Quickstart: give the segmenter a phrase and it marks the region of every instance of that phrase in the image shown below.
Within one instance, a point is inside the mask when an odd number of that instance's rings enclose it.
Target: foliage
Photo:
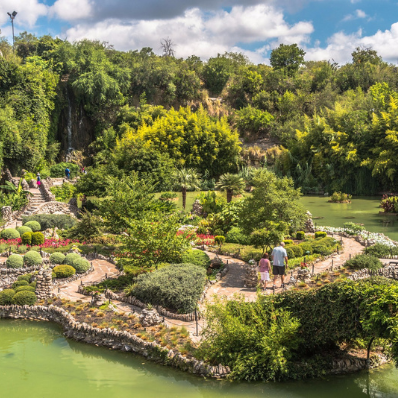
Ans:
[[[315,234],[315,239],[320,238],[322,238],[327,237],[327,233],[323,231],[316,231]]]
[[[227,202],[230,203],[234,194],[236,195],[242,193],[246,185],[242,177],[236,174],[226,173],[221,175],[219,180],[216,186],[218,188],[222,191],[227,190]]]
[[[50,255],[50,262],[53,264],[63,264],[65,260],[65,256],[64,254],[59,252],[55,252]]]
[[[181,313],[188,313],[194,310],[203,291],[206,273],[203,267],[190,264],[174,264],[166,268],[163,268],[155,272],[141,275],[137,277],[137,282],[133,290],[133,295],[137,297],[140,301],[162,306]]]
[[[81,256],[77,253],[67,253],[65,257],[64,264],[71,265],[72,265],[74,261],[81,258]]]
[[[52,269],[55,274],[57,279],[58,278],[67,278],[73,276],[76,272],[75,268],[69,265],[58,265]]]
[[[68,230],[67,236],[72,239],[76,239],[88,241],[97,237],[101,236],[104,228],[104,223],[103,218],[99,216],[92,213],[87,210],[85,210],[82,214],[80,222],[75,223],[73,227]]]
[[[9,305],[13,304],[13,298],[15,294],[15,290],[11,289],[5,289],[0,292],[0,305]]]
[[[121,275],[116,278],[112,279],[107,279],[95,285],[89,286],[85,286],[85,291],[87,292],[96,291],[103,292],[108,289],[114,292],[120,292],[130,285],[134,283],[136,279],[136,275]]]
[[[304,61],[305,51],[298,47],[297,44],[286,45],[281,43],[278,48],[272,50],[270,58],[270,62],[273,68],[277,70],[281,70],[285,72],[288,76],[293,76],[297,72],[299,67]]]
[[[45,240],[43,233],[39,232],[34,232],[32,233],[32,237],[31,244],[34,246],[39,246],[43,244]]]
[[[16,288],[15,289],[15,293],[17,293],[21,291],[26,291],[35,292],[35,287],[31,286],[20,286]]]
[[[32,243],[32,238],[33,232],[26,232],[21,236],[21,240],[24,245],[31,245]]]
[[[18,254],[12,254],[7,258],[6,263],[7,268],[22,268],[24,263],[24,260],[22,256]]]
[[[7,228],[1,231],[1,238],[6,240],[13,239],[18,239],[20,236],[19,232],[16,229],[12,228]]]
[[[5,192],[0,197],[0,206],[11,206],[13,211],[19,210],[24,206],[28,204],[28,197],[32,193],[23,189],[21,181],[19,183],[17,187],[12,183],[6,180],[5,185],[0,186]]]
[[[24,223],[24,226],[30,227],[33,232],[37,232],[42,230],[42,228],[39,222],[32,220],[34,221],[28,221]]]
[[[226,242],[229,243],[235,243],[245,245],[249,244],[249,237],[243,233],[243,232],[240,228],[236,227],[232,227],[226,235]]]
[[[79,171],[79,166],[75,164],[71,163],[61,162],[50,167],[50,173],[51,177],[56,178],[65,178],[65,169],[69,167],[70,173],[70,177],[72,178],[76,177]]]
[[[253,140],[260,136],[265,134],[269,131],[270,125],[274,118],[269,112],[252,107],[250,104],[248,106],[241,109],[236,112],[237,117],[236,124],[238,130],[241,136],[245,138]]]
[[[367,254],[380,258],[387,258],[391,256],[395,256],[398,255],[398,247],[396,246],[392,246],[392,247],[379,243],[374,244],[376,245],[371,246],[366,249]]]
[[[64,229],[68,229],[72,227],[77,223],[76,219],[68,215],[60,214],[37,214],[30,216],[23,216],[22,219],[25,227],[27,222],[31,221],[35,221],[39,223],[41,227],[41,230],[46,230],[52,228]]]
[[[365,227],[362,225],[351,222],[348,222],[343,224],[344,229],[346,233],[353,235],[355,235],[365,230]]]
[[[349,201],[352,197],[352,195],[340,192],[334,192],[330,198],[330,201],[333,202],[337,203]]]
[[[67,183],[63,183],[61,187],[56,187],[54,186],[50,188],[50,190],[55,196],[56,201],[65,202],[67,202],[76,195],[77,189],[74,184],[69,183],[65,182]]]
[[[204,252],[200,250],[188,250],[182,254],[181,261],[186,264],[192,264],[204,267],[206,270],[210,264],[210,259],[208,255]]]
[[[305,232],[303,231],[297,231],[296,234],[296,239],[299,240],[304,240],[305,238]]]
[[[16,228],[16,229],[19,233],[21,237],[24,233],[28,232],[32,232],[31,228],[30,228],[26,226],[21,226]]]
[[[89,270],[90,268],[90,262],[83,258],[79,258],[74,260],[73,259],[72,265],[75,269],[77,273],[83,273]]]
[[[214,241],[217,245],[221,247],[222,245],[225,241],[225,237],[221,235],[218,235],[214,237]]]
[[[25,254],[23,259],[25,264],[28,266],[34,266],[42,264],[43,260],[41,256],[38,252],[31,250]]]
[[[185,211],[186,204],[186,194],[187,190],[198,190],[200,185],[201,179],[200,181],[200,176],[195,170],[191,168],[187,169],[183,167],[182,169],[178,169],[174,172],[173,176],[174,184],[174,188],[182,191],[183,207]]]
[[[387,195],[383,195],[383,198],[380,204],[380,207],[383,208],[384,212],[387,213],[398,213],[398,197],[396,196],[392,196],[388,197]]]
[[[346,262],[345,264],[346,266],[356,270],[364,269],[375,270],[379,269],[383,267],[383,265],[379,259],[373,255],[359,254]]]
[[[250,235],[250,241],[252,245],[256,248],[261,248],[264,253],[267,248],[271,249],[271,246],[274,246],[281,241],[285,229],[284,226],[277,223],[272,222],[269,224],[269,228],[265,228],[253,230],[253,231]]]
[[[14,289],[21,286],[28,286],[29,284],[29,282],[25,280],[19,280],[15,281],[12,285],[13,290]]]
[[[28,291],[20,291],[13,296],[13,304],[22,306],[23,305],[30,305],[30,306],[35,304],[37,300],[37,297],[34,292]]]
[[[217,193],[213,191],[208,191],[206,192],[201,192],[197,197],[202,207],[205,214],[209,214],[218,213],[222,210],[226,202],[226,200],[222,195]]]

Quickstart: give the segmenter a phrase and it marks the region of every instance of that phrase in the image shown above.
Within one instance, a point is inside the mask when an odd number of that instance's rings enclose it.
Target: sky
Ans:
[[[74,42],[85,38],[109,42],[116,49],[125,51],[151,47],[157,53],[161,53],[161,40],[168,38],[172,41],[177,57],[199,56],[204,60],[227,51],[242,52],[254,63],[269,63],[270,52],[282,43],[289,44],[296,43],[306,51],[305,60],[328,60],[343,64],[351,61],[351,54],[356,47],[373,48],[387,62],[398,64],[398,0],[166,0],[0,0],[0,34],[12,41],[11,24],[7,12],[18,11],[15,21],[15,35],[27,31],[38,36],[48,34]]]

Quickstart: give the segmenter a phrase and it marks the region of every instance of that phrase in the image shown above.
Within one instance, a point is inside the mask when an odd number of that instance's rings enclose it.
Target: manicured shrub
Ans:
[[[28,266],[34,266],[42,264],[43,260],[41,256],[38,252],[31,250],[24,255],[24,263]]]
[[[326,246],[322,244],[314,244],[313,247],[313,253],[323,255],[321,256],[325,256],[328,255],[332,253],[332,250]]]
[[[24,226],[31,228],[32,231],[35,232],[41,231],[41,225],[36,221],[29,221],[25,223]]]
[[[298,245],[291,245],[293,246],[289,246],[292,251],[293,251],[296,258],[304,256],[303,255],[303,249]]]
[[[55,267],[54,266],[53,273],[55,274],[56,278],[67,278],[73,276],[76,272],[75,268],[69,265],[59,265]]]
[[[296,234],[296,239],[299,240],[304,240],[305,238],[305,232],[303,231],[297,231]]]
[[[17,254],[13,254],[9,256],[6,261],[7,268],[22,268],[23,266],[23,258],[21,255]]]
[[[43,233],[39,232],[35,232],[33,233],[32,234],[32,245],[37,246],[42,245],[44,242],[45,238]]]
[[[289,247],[285,247],[285,251],[286,249],[288,259],[289,259],[295,258],[295,253],[292,249],[292,246],[287,246]]]
[[[29,282],[25,280],[20,280],[18,281],[19,280],[15,281],[12,285],[13,290],[14,289],[20,286],[28,286],[29,284]]]
[[[327,233],[323,231],[318,231],[316,233],[315,231],[315,236],[316,240],[318,238],[323,238],[327,236]]]
[[[34,292],[28,291],[20,291],[13,296],[13,304],[20,305],[34,305],[37,300],[37,297]]]
[[[15,289],[15,293],[17,293],[21,291],[28,291],[35,292],[35,287],[31,286],[27,286],[23,285],[25,286],[20,286],[16,288]]]
[[[225,241],[225,237],[222,235],[218,235],[214,237],[214,239],[215,243],[219,245],[220,247]]]
[[[25,224],[30,221],[34,221],[38,222],[41,226],[41,230],[45,230],[50,228],[67,229],[71,228],[77,223],[76,219],[68,215],[58,214],[38,214],[33,216],[22,217],[23,223]]]
[[[351,259],[351,260],[347,261],[345,265],[356,270],[365,269],[375,270],[379,269],[383,267],[383,265],[379,259],[372,255],[360,254]]]
[[[24,233],[28,232],[32,232],[31,228],[30,228],[27,226],[21,226],[16,228],[16,229],[19,233],[21,237]]]
[[[65,258],[64,263],[65,264],[72,265],[74,260],[81,258],[81,256],[79,254],[75,253],[68,253]]]
[[[21,275],[17,277],[17,281],[19,281],[23,280],[29,283],[32,276],[32,274],[24,274],[26,275]]]
[[[90,269],[90,263],[84,258],[79,257],[72,262],[72,267],[75,268],[76,272],[79,273],[83,273]]]
[[[33,282],[32,282],[28,285],[35,288],[36,288],[37,282],[35,281]]]
[[[206,272],[203,267],[190,264],[175,264],[151,273],[144,274],[137,277],[137,282],[132,292],[139,300],[155,305],[159,305],[181,313],[188,313],[194,310],[201,295],[205,284]]]
[[[0,305],[9,305],[13,304],[13,298],[15,294],[15,291],[12,289],[6,289],[0,292]]]
[[[248,236],[243,233],[241,229],[237,227],[233,227],[226,235],[226,242],[229,243],[234,243],[238,244],[247,245],[251,242]]]
[[[201,266],[207,269],[210,264],[210,257],[204,252],[200,250],[189,250],[185,252],[184,252],[182,256],[182,261],[183,263],[192,264],[196,265]]]
[[[56,252],[50,255],[50,262],[53,264],[63,264],[65,260],[65,256],[66,257],[63,253],[59,252]]]
[[[26,232],[22,235],[21,240],[22,238],[22,243],[25,245],[31,245],[32,243],[32,237],[33,233],[31,232]]]
[[[18,253],[23,254],[27,252],[28,250],[28,246],[26,245],[21,245],[17,247],[17,249]]]
[[[287,240],[283,240],[283,241],[285,244],[286,245],[292,245],[293,244],[293,240],[289,239],[285,239]]]
[[[302,248],[303,252],[303,255],[308,255],[313,254],[313,249],[311,244],[309,243],[301,243],[298,245]]]
[[[20,238],[20,234],[19,233],[16,229],[12,228],[6,228],[8,229],[4,229],[1,233],[1,238],[4,239],[8,240],[9,239],[16,239]]]

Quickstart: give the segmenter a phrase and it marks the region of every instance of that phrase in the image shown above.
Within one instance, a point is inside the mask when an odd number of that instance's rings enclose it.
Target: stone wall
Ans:
[[[38,273],[36,277],[36,288],[35,292],[38,299],[45,299],[51,297],[52,285],[52,272],[51,268],[42,268]]]
[[[46,202],[50,202],[55,201],[55,195],[50,191],[50,187],[52,184],[52,182],[49,183],[47,180],[42,180],[40,186],[40,190]]]
[[[42,267],[40,265],[38,266],[26,267],[14,269],[10,268],[0,268],[0,288],[3,288],[10,285],[17,280],[18,276],[27,274],[38,270]]]
[[[79,210],[77,207],[66,203],[54,201],[52,201],[41,204],[33,214],[66,214],[75,217],[77,217]]]
[[[356,272],[351,275],[347,278],[355,281],[357,280],[369,278],[373,276],[381,276],[392,279],[398,280],[398,266],[387,266],[378,270],[372,271],[368,269],[363,269]]]

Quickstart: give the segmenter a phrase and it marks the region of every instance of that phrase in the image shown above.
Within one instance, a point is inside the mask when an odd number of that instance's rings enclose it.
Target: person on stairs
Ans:
[[[39,188],[41,184],[41,179],[39,171],[37,174],[37,184],[38,188]]]

